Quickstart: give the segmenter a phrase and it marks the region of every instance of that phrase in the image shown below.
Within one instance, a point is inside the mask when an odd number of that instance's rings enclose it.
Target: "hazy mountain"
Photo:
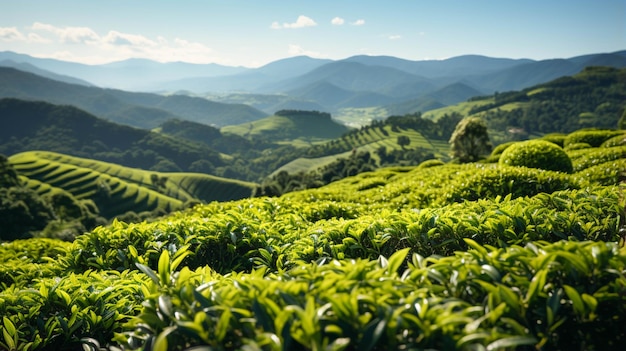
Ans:
[[[486,92],[520,90],[535,85],[547,82],[560,77],[573,75],[581,71],[586,67],[593,66],[607,66],[617,68],[626,67],[626,51],[622,51],[610,54],[601,54],[587,55],[566,59],[554,59],[538,61],[526,63],[493,73],[466,78],[471,82]]]
[[[216,65],[197,65],[181,63],[159,63],[147,60],[128,60],[105,65],[91,66],[46,59],[38,59],[14,53],[0,53],[0,58],[29,63],[57,74],[69,75],[95,83],[118,87],[168,92],[175,91],[188,91],[192,94],[248,94],[272,96],[278,93],[286,96],[272,107],[288,106],[292,109],[316,109],[333,113],[344,107],[375,107],[392,104],[411,105],[416,101],[428,101],[429,106],[446,105],[468,94],[470,89],[464,93],[461,84],[482,94],[522,89],[560,77],[574,74],[589,66],[626,67],[626,51],[545,60],[498,58],[475,55],[465,55],[442,60],[430,60],[414,61],[388,56],[355,56],[336,61],[300,56],[275,61],[258,68],[227,67]],[[258,108],[254,103],[257,99],[253,97],[242,102]],[[319,91],[324,85],[335,93]],[[403,111],[409,113],[418,111]]]
[[[262,87],[273,83],[304,74],[316,68],[334,61],[330,60],[311,58],[307,56],[298,56],[272,62],[259,68],[232,75],[212,77],[199,77],[187,78],[163,83],[159,89],[170,90],[187,89],[198,93],[215,92],[237,92],[246,91],[248,92],[261,91],[265,93],[269,90]]]
[[[51,79],[71,84],[75,84],[87,86],[93,86],[93,84],[83,80],[65,75],[57,74],[53,72],[41,69],[29,63],[23,62],[17,62],[10,60],[4,60],[0,62],[0,67],[9,67],[17,69],[23,71],[33,73],[40,76]]]
[[[412,61],[389,56],[373,56],[359,55],[343,60],[345,61],[356,62],[372,66],[381,66],[395,68],[412,74],[430,78],[435,78],[455,76],[461,76],[478,73],[487,73],[505,69],[524,63],[534,62],[528,59],[517,59],[495,58],[477,55],[465,55],[442,60],[430,60]]]
[[[132,59],[101,65],[88,65],[50,59],[43,59],[10,52],[0,52],[0,61],[9,60],[20,63],[22,62],[29,63],[39,68],[60,74],[70,76],[87,81],[99,86],[131,90],[155,90],[155,87],[164,82],[190,77],[230,75],[239,73],[249,69],[242,67],[233,67],[214,64],[196,64],[180,62],[162,63],[144,59]]]
[[[242,104],[227,104],[210,101],[202,98],[174,95],[166,96],[144,93],[135,93],[118,90],[84,86],[73,84],[68,84],[11,68],[0,67],[0,97],[11,97],[23,99],[48,101],[52,103],[74,105],[91,113],[114,121],[138,127],[151,129],[170,119],[176,118],[190,120],[209,125],[213,124],[219,126],[230,124],[242,123],[267,116],[264,112]]]

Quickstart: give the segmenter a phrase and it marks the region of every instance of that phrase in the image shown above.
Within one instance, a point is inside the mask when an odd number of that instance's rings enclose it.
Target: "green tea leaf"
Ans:
[[[168,284],[170,279],[170,258],[169,253],[167,250],[163,250],[161,254],[158,263],[158,271],[161,283],[164,285]]]
[[[135,263],[136,267],[149,277],[155,284],[159,284],[160,282],[159,278],[153,270],[147,266],[139,263]]]
[[[535,345],[538,341],[536,338],[528,336],[512,336],[514,337],[509,337],[497,340],[487,345],[486,350],[491,351],[500,350],[510,348],[515,348],[524,345]]]

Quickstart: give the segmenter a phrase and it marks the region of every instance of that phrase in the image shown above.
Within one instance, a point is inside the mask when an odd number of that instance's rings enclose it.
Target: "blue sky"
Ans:
[[[0,0],[0,51],[8,50],[40,57],[48,57],[92,64],[117,61],[133,57],[165,61],[180,61],[254,67],[287,57],[305,55],[320,58],[340,59],[355,55],[390,55],[412,60],[441,59],[467,54],[477,54],[495,57],[542,59],[571,57],[584,54],[626,50],[626,0],[530,0],[439,0],[435,1],[405,0],[388,1],[352,0],[283,1],[271,0],[195,0],[191,1],[137,0],[82,1],[74,0]]]

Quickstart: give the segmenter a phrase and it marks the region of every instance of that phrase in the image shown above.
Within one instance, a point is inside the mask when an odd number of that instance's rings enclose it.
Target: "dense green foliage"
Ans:
[[[546,170],[570,173],[573,169],[572,162],[567,154],[562,148],[555,144],[544,140],[530,140],[528,141],[516,143],[506,148],[502,153],[499,159],[499,164],[503,166],[512,166],[536,168]]]
[[[489,349],[594,350],[615,349],[626,340],[626,250],[623,245],[625,209],[622,181],[626,172],[623,146],[571,150],[573,174],[494,164],[448,164],[435,166],[385,168],[348,177],[325,186],[271,198],[256,198],[200,205],[151,223],[115,222],[80,236],[71,244],[42,239],[20,240],[0,245],[0,279],[1,349],[108,349],[182,350],[197,346],[224,350],[247,349],[278,350]]]
[[[492,147],[487,130],[487,126],[484,121],[479,118],[473,117],[460,120],[450,138],[451,153],[454,158],[464,163],[477,161],[483,156],[491,152]]]

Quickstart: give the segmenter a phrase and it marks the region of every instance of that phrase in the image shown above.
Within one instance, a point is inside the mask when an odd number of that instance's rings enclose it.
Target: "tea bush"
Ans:
[[[569,173],[573,171],[571,160],[565,151],[555,144],[544,140],[531,140],[517,143],[507,148],[501,155],[499,163],[502,166],[520,166]]]
[[[552,133],[544,135],[539,139],[551,142],[561,147],[564,147],[564,143],[565,139],[567,136],[567,134],[557,133]]]
[[[570,134],[565,138],[563,146],[567,147],[572,144],[585,143],[590,145],[593,147],[599,147],[603,143],[608,140],[614,137],[619,136],[624,136],[626,132],[621,130],[580,130],[582,131],[577,131]]]
[[[586,150],[578,150],[569,154],[572,155],[572,162],[574,171],[576,172],[611,161],[622,159],[626,154],[626,146],[617,146],[619,147],[605,148],[594,148]]]
[[[626,143],[626,131],[625,133],[621,135],[617,135],[609,139],[608,139],[601,144],[601,147],[609,147],[624,146]]]
[[[524,196],[532,196],[543,192],[550,193],[560,190],[576,189],[580,187],[576,180],[567,174],[560,172],[547,171],[540,169],[521,167],[506,167],[486,170],[481,172],[471,173],[458,177],[445,188],[440,198],[440,204],[452,202],[473,201],[484,198],[494,198],[498,196],[512,195],[513,198]]]
[[[567,151],[585,149],[593,147],[589,144],[587,143],[572,143],[574,144],[569,144],[563,149]]]
[[[626,276],[626,251],[613,243],[564,241],[553,244],[542,242],[504,248],[483,247],[470,240],[465,240],[470,249],[448,257],[408,255],[406,249],[375,260],[334,260],[326,264],[307,263],[278,274],[262,269],[247,273],[222,276],[207,268],[200,268],[194,271],[184,268],[175,274],[176,265],[166,252],[161,255],[157,270],[141,267],[151,279],[144,289],[146,300],[141,314],[131,320],[128,331],[122,334],[129,349],[182,350],[199,346],[220,349],[316,350],[449,349],[516,349],[522,347],[549,349],[576,349],[582,345],[589,349],[614,349],[626,340]]]

